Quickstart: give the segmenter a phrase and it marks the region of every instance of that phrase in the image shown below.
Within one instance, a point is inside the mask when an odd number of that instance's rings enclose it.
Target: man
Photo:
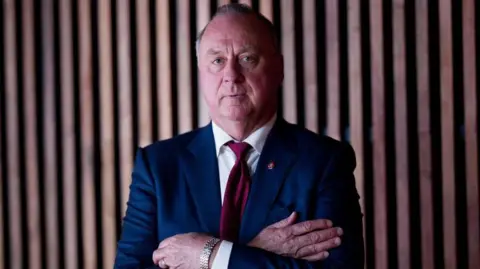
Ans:
[[[220,8],[201,34],[197,42],[198,65],[201,88],[213,122],[205,127],[149,146],[138,151],[133,172],[127,211],[114,268],[324,268],[363,268],[362,218],[353,173],[355,162],[353,150],[347,145],[288,123],[276,115],[278,90],[283,80],[283,59],[276,40],[272,24],[265,18],[244,5],[230,4]]]

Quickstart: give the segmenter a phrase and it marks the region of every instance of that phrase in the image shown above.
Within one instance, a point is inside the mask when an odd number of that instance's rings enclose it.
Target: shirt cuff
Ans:
[[[220,244],[218,251],[213,261],[212,265],[212,269],[227,269],[228,267],[230,257],[233,246],[233,243],[228,241],[222,241]]]

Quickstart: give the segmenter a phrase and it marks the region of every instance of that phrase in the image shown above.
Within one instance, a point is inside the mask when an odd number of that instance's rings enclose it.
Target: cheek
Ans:
[[[267,99],[272,96],[271,95],[274,87],[273,86],[273,81],[268,81],[268,76],[262,75],[251,74],[245,78],[248,84],[251,88],[255,97],[256,100],[263,100]]]
[[[206,73],[199,74],[201,87],[203,93],[208,102],[210,103],[216,100],[216,99],[218,92],[222,79],[219,75],[206,72]]]

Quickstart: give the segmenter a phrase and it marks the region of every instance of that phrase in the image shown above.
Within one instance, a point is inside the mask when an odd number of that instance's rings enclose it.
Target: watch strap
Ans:
[[[200,257],[200,269],[209,269],[209,261],[214,248],[220,241],[220,239],[216,238],[210,238],[205,244],[202,253]]]

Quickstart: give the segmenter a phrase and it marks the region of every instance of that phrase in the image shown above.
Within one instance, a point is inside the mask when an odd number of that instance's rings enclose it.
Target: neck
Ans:
[[[242,141],[248,137],[251,134],[264,125],[273,117],[274,113],[268,113],[268,117],[264,117],[257,119],[253,119],[241,121],[233,121],[225,118],[223,119],[218,119],[214,120],[215,124],[216,124],[221,128],[229,135],[233,138],[238,141]]]

